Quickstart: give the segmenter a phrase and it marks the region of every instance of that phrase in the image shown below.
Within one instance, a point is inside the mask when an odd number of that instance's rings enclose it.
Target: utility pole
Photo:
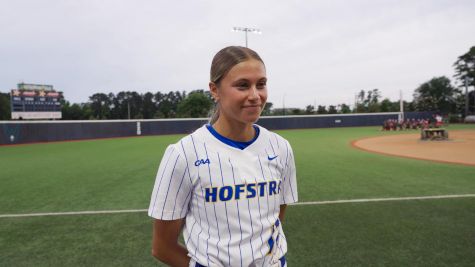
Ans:
[[[248,32],[251,32],[257,34],[262,34],[261,30],[259,29],[254,28],[240,27],[233,27],[232,31],[233,30],[235,32],[245,32],[245,46],[248,47]]]
[[[130,120],[130,97],[129,95],[125,95],[124,99],[127,101],[127,108],[128,120]]]
[[[468,115],[469,111],[469,103],[468,86],[468,76],[465,76],[465,82],[464,80],[465,86],[465,118]]]
[[[400,90],[400,120],[403,121],[404,119],[404,107],[403,103],[402,90]]]
[[[130,120],[130,101],[131,100],[127,99],[128,111],[128,120]]]
[[[316,114],[317,108],[317,99],[315,96],[314,103],[314,108],[312,114]]]
[[[283,95],[283,116],[285,116],[285,92]]]

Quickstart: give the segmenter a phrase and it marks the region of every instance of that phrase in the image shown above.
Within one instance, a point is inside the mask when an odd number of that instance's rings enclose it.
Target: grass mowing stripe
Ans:
[[[439,199],[460,198],[464,198],[475,197],[475,194],[462,194],[458,195],[445,195],[431,196],[409,197],[378,198],[364,199],[335,200],[331,201],[324,201],[302,202],[294,203],[288,204],[292,206],[303,205],[318,205],[333,204],[356,203],[375,202],[392,201],[415,200]],[[36,213],[24,214],[0,214],[0,218],[30,217],[41,216],[51,216],[74,215],[81,215],[104,214],[127,213],[131,213],[146,212],[148,209],[134,209],[130,210],[114,210],[92,211],[65,212]]]

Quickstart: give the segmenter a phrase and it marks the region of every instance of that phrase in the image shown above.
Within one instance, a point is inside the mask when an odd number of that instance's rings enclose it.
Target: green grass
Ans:
[[[475,171],[474,167],[454,165],[375,154],[351,148],[351,141],[368,136],[394,134],[394,132],[380,132],[371,127],[361,128],[321,129],[316,130],[282,131],[281,134],[286,137],[294,148],[299,181],[299,188],[304,188],[299,193],[300,201],[325,200],[356,198],[409,196],[471,193],[475,193]],[[459,128],[465,128],[462,124]]]
[[[475,261],[475,198],[449,199],[308,206],[293,206],[289,208],[284,226],[289,243],[288,259],[290,266],[310,266],[314,265],[335,266],[443,266],[447,265],[468,266]],[[181,135],[131,138],[0,147],[0,214],[20,213],[147,208],[157,168],[166,145],[177,141]],[[376,127],[279,131],[293,146],[296,158],[300,201],[438,195],[475,193],[475,167],[448,164],[379,155],[357,150],[350,146],[352,140],[364,137],[399,133],[380,132]],[[0,266],[89,266],[94,265],[127,266],[153,266],[158,264],[150,256],[151,219],[144,213],[126,214],[12,218],[0,218]],[[451,125],[450,129],[475,129],[473,125]]]
[[[151,255],[151,220],[147,218],[146,213],[133,213],[129,214],[96,215],[13,218],[3,219],[0,223],[0,266],[152,266],[156,264]]]
[[[290,249],[288,254],[289,262],[294,266],[449,266],[472,266],[475,261],[475,199],[448,199],[369,203],[325,205],[309,207],[299,206],[291,207],[288,212],[285,227],[289,242]]]
[[[62,211],[135,208],[144,208],[150,189],[153,185],[155,173],[162,154],[167,145],[178,140],[179,136],[153,137],[99,140],[76,142],[67,142],[6,147],[0,147],[0,179],[2,187],[0,198],[0,213]]]

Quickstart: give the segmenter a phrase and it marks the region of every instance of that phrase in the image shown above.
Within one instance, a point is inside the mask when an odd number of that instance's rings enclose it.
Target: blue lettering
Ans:
[[[265,185],[268,183],[266,182],[262,182],[258,183],[258,185],[260,190],[259,191],[259,196],[262,196],[260,197],[264,196],[265,192]]]
[[[248,193],[247,198],[254,198],[256,195],[256,191],[255,186],[257,185],[253,183],[251,184],[247,184],[246,188]]]
[[[194,164],[196,166],[198,166],[202,164],[210,164],[210,160],[207,158],[206,160],[202,159],[196,160]]]
[[[233,196],[233,188],[230,186],[225,186],[221,188],[220,189],[219,195],[220,201],[226,201],[230,200]],[[227,194],[226,192],[227,190]]]
[[[240,194],[244,192],[244,184],[239,184],[235,186],[235,199],[240,199]]]
[[[212,202],[216,202],[217,196],[217,187],[214,187],[210,188],[206,188],[205,195],[206,202],[210,202],[210,197]]]
[[[280,193],[281,181],[277,181],[273,180],[275,181],[264,182],[245,184],[239,184],[220,187],[210,187],[205,189],[205,201],[207,202],[228,201],[234,198],[236,200],[241,199],[241,195],[244,194],[246,198],[254,198],[257,196],[261,197],[265,196],[267,190],[269,196],[275,195]]]
[[[276,192],[276,188],[277,184],[276,181],[273,181],[269,182],[269,195],[277,194]]]

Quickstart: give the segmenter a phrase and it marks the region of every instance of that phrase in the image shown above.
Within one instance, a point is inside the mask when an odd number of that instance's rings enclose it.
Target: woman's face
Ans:
[[[266,85],[267,81],[265,67],[262,62],[254,59],[249,59],[234,66],[221,80],[217,88],[214,83],[210,83],[210,89],[215,100],[219,101],[220,109],[220,115],[229,120],[247,124],[251,124],[257,121],[265,105],[267,98],[267,89]]]

